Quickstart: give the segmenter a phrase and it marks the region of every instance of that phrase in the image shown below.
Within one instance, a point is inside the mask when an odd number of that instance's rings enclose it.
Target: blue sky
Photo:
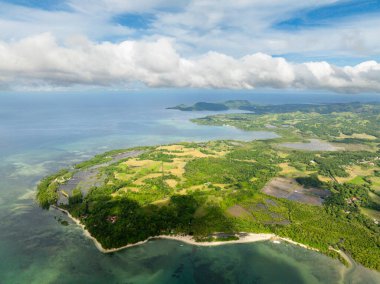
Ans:
[[[0,1],[1,2],[5,2],[11,4],[22,6],[39,9],[50,10],[67,10],[69,7],[66,2],[67,1],[57,0],[6,0],[4,1]]]
[[[372,16],[370,14],[379,15],[380,11],[380,1],[376,0],[349,1],[345,0],[346,1],[338,1],[334,3],[318,7],[314,7],[297,11],[290,16],[292,17],[274,24],[273,28],[277,29],[292,30],[312,28],[317,28],[323,26],[327,27],[334,24],[338,21],[346,20],[350,18]]]
[[[149,30],[149,29],[154,22],[156,18],[154,13],[126,13],[124,14],[118,14],[114,16],[112,20],[116,25],[120,25],[134,29],[138,30],[139,31],[143,34],[144,34],[144,30]]]
[[[191,1],[187,0],[177,1],[145,1],[141,6],[134,4],[130,5],[116,4],[120,2],[140,2],[138,1],[112,1],[102,0],[98,1],[78,0],[0,0],[0,3],[9,4],[12,10],[17,11],[18,7],[31,8],[30,12],[49,11],[53,13],[65,12],[79,17],[78,10],[84,18],[100,12],[103,17],[102,22],[112,29],[116,29],[121,26],[126,29],[122,33],[122,28],[119,33],[105,31],[101,34],[85,34],[93,40],[103,40],[118,41],[156,35],[161,33],[165,36],[180,36],[171,31],[175,29],[179,30],[184,34],[196,34],[203,36],[212,31],[221,30],[232,34],[247,33],[247,27],[243,26],[249,22],[245,19],[243,25],[234,19],[234,22],[222,21],[212,26],[205,25],[205,30],[197,25],[188,24],[186,17],[191,16],[186,9],[193,3],[205,3],[206,14],[209,7],[217,6],[229,1]],[[298,1],[283,1],[291,3],[288,9],[281,7],[277,8],[279,1],[273,1],[273,9],[275,13],[266,19],[252,19],[252,25],[259,21],[264,27],[259,33],[255,32],[256,36],[261,39],[267,33],[281,33],[285,34],[294,32],[301,33],[310,30],[329,30],[333,31],[340,25],[344,27],[367,18],[375,18],[380,16],[380,0],[366,0],[360,1],[345,0],[341,1],[310,1],[311,5],[293,5]],[[274,55],[290,56],[293,60],[301,60],[310,54],[310,58],[327,57],[331,55],[325,50],[319,50],[308,53],[294,50],[287,50],[287,52],[270,52]],[[178,17],[178,21],[171,23],[167,31],[159,29],[163,18],[171,17]],[[347,57],[348,62],[352,61],[351,57],[365,57],[367,54],[356,54],[352,51]],[[337,61],[339,50],[329,57],[338,62],[345,62],[340,57]],[[230,55],[244,55],[238,50],[230,50]],[[0,15],[5,18],[14,16],[3,11]],[[263,17],[267,14],[272,5],[268,5],[263,12]],[[236,11],[231,11],[238,14],[239,10],[237,3]],[[185,22],[181,23],[181,16],[184,16]],[[218,12],[229,13],[219,8]],[[243,3],[258,1],[239,1]],[[38,19],[31,25],[38,24]],[[49,26],[46,26],[45,31],[49,31]],[[187,43],[190,47],[194,43]],[[29,20],[20,18],[20,21]],[[215,13],[210,9],[210,14]],[[263,48],[262,52],[268,52]],[[253,18],[257,16],[255,12]],[[202,18],[200,22],[206,19]]]
[[[362,71],[346,69],[367,61],[361,68],[369,68],[371,72],[378,72],[376,64],[380,57],[380,0],[353,1],[349,0],[311,0],[307,1],[285,0],[141,0],[137,1],[123,0],[0,0],[0,47],[8,53],[3,52],[4,62],[0,64],[0,87],[4,89],[27,85],[40,88],[61,87],[76,85],[98,85],[103,86],[134,85],[138,82],[151,87],[164,85],[178,87],[206,86],[210,88],[252,88],[263,87],[286,88],[292,80],[291,87],[300,86],[304,88],[343,88],[346,92],[350,81]],[[226,75],[231,83],[217,83],[214,77],[208,79],[198,78],[203,68],[215,69],[224,67],[216,65],[222,61],[237,70],[233,73],[213,74],[223,81]],[[93,54],[101,52],[102,56],[110,56],[109,63],[115,61],[115,66],[108,70],[87,61]],[[181,83],[182,78],[170,79],[168,74],[163,75],[165,67],[178,68],[173,73],[177,76],[189,68],[196,72],[189,82]],[[305,81],[322,79],[321,71],[341,77],[330,79],[332,86],[308,86]],[[273,64],[273,69],[281,68],[281,79],[274,83],[277,71],[258,73],[259,69],[251,64],[263,64],[262,70]],[[84,79],[78,79],[71,69],[80,60],[86,66]],[[27,52],[27,48],[52,54],[48,56],[41,55],[39,61]],[[22,79],[12,78],[11,74],[13,69],[24,74]],[[69,58],[61,63],[62,58],[53,58],[57,53],[64,53]],[[361,81],[351,89],[355,92],[364,87]],[[148,63],[141,59],[146,54],[154,61]],[[22,71],[19,64],[12,66],[16,61],[25,63]],[[36,71],[41,76],[36,78],[28,70]],[[121,55],[125,66],[116,62]],[[78,54],[86,47],[93,50]],[[307,76],[298,70],[311,71]],[[242,75],[233,83],[235,74]],[[145,63],[149,68],[138,70]],[[54,76],[49,76],[49,70],[53,70]],[[260,56],[256,54],[264,54],[270,57]],[[258,78],[247,79],[251,75]],[[320,64],[307,64],[313,61]],[[280,57],[287,62],[281,63]],[[134,77],[127,74],[139,74]],[[70,60],[75,60],[69,67]],[[129,70],[133,64],[134,71]],[[102,71],[106,77],[101,78]],[[41,62],[47,63],[45,68]],[[371,86],[369,90],[378,88]],[[332,66],[327,67],[324,62]]]
[[[273,29],[282,29],[291,30],[330,25],[337,21],[351,17],[359,16],[363,16],[380,12],[380,1],[376,0],[363,0],[359,1],[355,0],[343,0],[324,5],[311,7],[294,11],[287,19],[279,21],[273,25]],[[147,29],[154,18],[154,13],[146,13],[142,11],[135,13],[119,14],[115,12],[114,22],[123,25],[138,29]],[[70,10],[70,1],[58,0],[2,0],[1,2],[38,9],[49,10]],[[169,6],[160,7],[159,11],[167,11],[178,12],[190,2],[188,1],[182,1],[182,4],[176,5],[172,8]]]

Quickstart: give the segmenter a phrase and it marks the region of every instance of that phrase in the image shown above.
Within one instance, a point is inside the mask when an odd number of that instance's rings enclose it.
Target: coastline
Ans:
[[[57,206],[53,205],[51,207],[66,214],[73,221],[82,228],[84,235],[93,241],[96,247],[100,252],[105,253],[111,253],[123,250],[124,249],[144,244],[151,240],[156,239],[163,239],[174,240],[182,242],[190,245],[201,246],[216,246],[232,244],[250,243],[262,241],[271,241],[275,243],[279,243],[282,241],[296,245],[301,247],[307,249],[319,252],[319,250],[301,243],[299,243],[287,238],[281,237],[271,233],[250,233],[240,232],[240,234],[244,235],[237,240],[225,241],[201,242],[195,241],[192,236],[188,235],[161,235],[150,237],[143,241],[138,242],[133,244],[129,244],[118,248],[106,249],[102,246],[100,242],[94,237],[91,234],[79,220],[71,215],[68,211]]]

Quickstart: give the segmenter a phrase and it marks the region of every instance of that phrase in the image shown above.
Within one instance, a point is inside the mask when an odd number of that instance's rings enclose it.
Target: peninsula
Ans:
[[[219,114],[193,120],[194,123],[212,125],[228,125],[247,130],[269,130],[277,133],[282,137],[270,140],[249,142],[225,140],[196,143],[190,142],[117,150],[105,153],[44,178],[38,185],[37,200],[44,209],[54,206],[70,214],[96,241],[101,249],[114,251],[127,246],[140,243],[153,237],[182,238],[186,241],[210,244],[231,241],[244,242],[255,234],[263,239],[277,238],[297,242],[343,261],[340,250],[350,255],[355,261],[373,269],[380,270],[380,151],[380,105],[355,103],[316,105],[257,106],[245,101],[231,101],[219,104],[213,110],[246,109],[248,113],[230,114]],[[197,107],[180,106],[175,109],[197,112]],[[210,111],[210,104],[203,104],[202,110],[206,108]]]

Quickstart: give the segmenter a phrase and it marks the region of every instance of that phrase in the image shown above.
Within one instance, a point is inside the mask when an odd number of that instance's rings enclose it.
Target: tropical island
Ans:
[[[346,262],[340,253],[344,252],[357,262],[369,268],[380,270],[380,103],[356,103],[313,105],[256,105],[246,101],[230,101],[223,103],[198,103],[193,106],[182,105],[172,108],[184,111],[239,109],[248,113],[218,114],[192,120],[201,125],[230,125],[247,131],[268,130],[278,133],[280,138],[262,141],[240,141],[224,140],[194,143],[188,142],[110,151],[44,178],[38,185],[37,199],[42,208],[47,209],[52,206],[68,213],[84,227],[103,249],[111,251],[158,236],[174,237],[179,236],[199,242],[213,243],[243,240],[248,234],[258,234],[262,240],[274,236],[299,243]]]

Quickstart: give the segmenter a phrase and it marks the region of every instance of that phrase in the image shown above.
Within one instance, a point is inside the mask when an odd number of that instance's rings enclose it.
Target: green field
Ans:
[[[215,232],[223,232],[231,235],[236,232],[273,233],[306,244],[334,257],[339,257],[330,247],[340,248],[349,254],[358,262],[368,267],[380,270],[380,230],[378,222],[380,208],[378,183],[380,168],[378,142],[378,109],[378,105],[362,105],[364,114],[356,110],[350,114],[346,107],[340,106],[345,112],[333,112],[331,107],[327,110],[323,107],[294,112],[278,113],[217,115],[196,121],[216,125],[227,124],[249,130],[260,129],[269,123],[277,128],[282,137],[278,139],[248,142],[234,141],[213,141],[201,143],[183,143],[109,152],[77,165],[73,170],[65,170],[46,178],[39,184],[37,197],[42,207],[47,208],[53,204],[67,210],[82,222],[93,236],[106,248],[116,248],[162,234],[182,234],[191,235],[199,241],[206,240]],[[339,145],[337,151],[299,150],[280,146],[282,142],[299,141],[316,137],[331,141]],[[67,191],[67,183],[73,177],[86,178],[84,173],[91,173],[91,182],[95,176],[96,182],[89,190],[82,188],[80,183],[71,191]],[[316,198],[302,196],[320,192],[328,192],[324,197],[323,204],[315,202]],[[293,195],[281,196],[281,186],[295,185]],[[263,188],[271,184],[274,179],[276,183],[265,195]],[[61,203],[65,195],[69,195],[66,203]],[[340,131],[336,132],[336,127],[340,127]]]

